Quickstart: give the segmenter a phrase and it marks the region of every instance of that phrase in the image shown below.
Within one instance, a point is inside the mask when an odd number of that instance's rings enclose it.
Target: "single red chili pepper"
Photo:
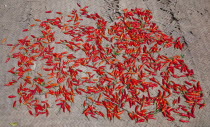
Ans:
[[[23,32],[25,32],[29,31],[29,29],[24,29]]]
[[[16,106],[16,101],[14,101],[13,106],[14,109]]]
[[[52,13],[52,11],[47,11],[44,13]]]
[[[30,115],[33,115],[32,111],[30,109],[29,111]]]
[[[178,121],[183,122],[187,123],[191,121],[186,120],[183,120],[181,119]]]
[[[15,98],[17,96],[13,95],[9,95],[11,96],[8,96],[8,98]]]
[[[58,14],[64,14],[61,12],[55,12]]]

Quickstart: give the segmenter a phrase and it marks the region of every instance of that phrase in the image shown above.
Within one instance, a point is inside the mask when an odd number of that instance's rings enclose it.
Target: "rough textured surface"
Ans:
[[[13,43],[20,38],[26,36],[20,31],[25,28],[30,24],[34,23],[33,17],[34,18],[44,19],[54,15],[47,15],[43,12],[50,10],[65,12],[65,11],[73,9],[77,2],[83,5],[89,5],[89,12],[97,12],[111,22],[113,22],[118,15],[121,9],[128,8],[136,8],[134,7],[149,9],[153,11],[154,20],[164,32],[175,37],[181,36],[183,40],[188,46],[184,52],[186,61],[195,71],[197,80],[200,80],[204,89],[205,99],[207,106],[202,110],[196,112],[197,119],[191,119],[190,123],[185,124],[178,122],[169,122],[159,115],[159,120],[149,121],[149,123],[137,124],[128,119],[110,121],[106,119],[93,120],[95,119],[88,120],[85,116],[81,114],[81,110],[77,107],[81,106],[78,103],[72,106],[72,113],[57,113],[57,111],[51,112],[51,116],[47,117],[43,116],[35,118],[29,115],[25,107],[21,107],[16,110],[11,107],[12,100],[7,98],[10,92],[14,92],[15,87],[3,87],[4,83],[8,82],[12,77],[6,73],[8,69],[15,65],[3,63],[6,59],[9,48],[2,46],[0,48],[1,53],[0,56],[1,60],[0,62],[1,70],[0,77],[1,75],[0,102],[0,127],[9,127],[11,122],[18,122],[20,127],[43,127],[41,126],[50,127],[106,127],[110,126],[117,127],[132,127],[136,126],[147,127],[169,127],[167,126],[176,127],[206,127],[210,126],[210,107],[209,103],[210,89],[209,85],[210,79],[209,77],[210,73],[210,57],[209,59],[210,51],[210,1],[208,0],[133,0],[100,0],[94,1],[88,0],[84,1],[80,0],[64,0],[60,1],[56,0],[0,0],[0,36],[0,41],[4,38],[8,38],[8,42]],[[77,97],[76,101],[80,99]]]

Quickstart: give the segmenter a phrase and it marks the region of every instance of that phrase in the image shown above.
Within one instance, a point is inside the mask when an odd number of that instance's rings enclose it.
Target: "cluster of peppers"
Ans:
[[[111,120],[115,118],[121,119],[122,115],[127,113],[131,119],[138,123],[147,121],[150,119],[156,119],[154,114],[161,113],[170,121],[174,121],[176,117],[182,122],[189,122],[189,118],[195,118],[195,109],[204,107],[202,88],[199,81],[194,78],[194,71],[187,66],[183,59],[183,55],[175,55],[167,56],[164,50],[168,50],[172,52],[175,50],[182,50],[185,44],[180,42],[181,38],[176,39],[162,32],[155,23],[151,21],[153,13],[149,10],[145,10],[137,8],[129,10],[125,9],[115,22],[111,25],[97,13],[91,14],[87,10],[88,7],[81,7],[78,3],[79,9],[75,9],[67,15],[56,11],[57,17],[43,21],[39,19],[34,20],[38,23],[30,25],[28,29],[24,29],[23,32],[32,31],[35,26],[41,31],[42,36],[31,35],[18,40],[17,44],[6,44],[12,48],[6,63],[13,59],[17,61],[17,66],[12,68],[8,71],[18,77],[4,85],[7,86],[19,85],[17,91],[17,95],[11,95],[8,97],[14,99],[13,108],[19,105],[23,105],[27,106],[31,115],[36,116],[43,114],[49,115],[49,108],[58,105],[63,112],[71,112],[71,107],[76,95],[85,97],[83,104],[84,109],[83,114],[88,117],[98,118],[99,117],[106,117]],[[65,38],[57,39],[56,33],[62,34]],[[87,20],[93,21],[93,25],[85,24]],[[46,13],[54,13],[51,11],[46,11]]]

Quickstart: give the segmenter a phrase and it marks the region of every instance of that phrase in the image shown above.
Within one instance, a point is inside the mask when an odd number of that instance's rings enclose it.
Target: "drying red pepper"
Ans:
[[[198,106],[202,109],[205,105],[203,98],[203,93],[201,83],[194,78],[194,71],[188,67],[181,55],[176,55],[166,56],[163,51],[168,48],[172,52],[174,48],[182,50],[185,44],[181,42],[181,38],[175,39],[158,29],[156,23],[152,22],[152,12],[149,10],[144,10],[139,8],[131,9],[124,9],[122,14],[114,24],[109,26],[107,21],[97,13],[90,14],[87,10],[88,6],[84,7],[77,3],[79,10],[73,10],[69,13],[55,12],[60,16],[47,20],[34,19],[38,22],[29,26],[30,28],[24,29],[23,32],[32,31],[35,27],[39,28],[42,36],[34,35],[30,35],[18,40],[16,44],[4,44],[13,48],[12,49],[6,62],[11,62],[11,58],[17,60],[17,66],[11,68],[8,72],[18,77],[5,84],[5,86],[18,86],[17,91],[18,95],[11,95],[7,97],[14,99],[13,107],[17,107],[18,102],[28,107],[30,115],[36,116],[44,114],[49,115],[48,107],[49,109],[53,103],[48,103],[48,98],[55,98],[55,103],[63,112],[67,111],[71,112],[71,103],[74,103],[75,96],[86,96],[82,107],[84,108],[83,114],[88,117],[98,118],[99,117],[106,117],[111,120],[116,118],[123,119],[122,114],[127,113],[131,119],[138,123],[145,122],[151,119],[156,119],[155,114],[160,113],[170,121],[174,121],[176,113],[180,118],[179,122],[190,122],[189,118],[195,118],[195,112]],[[95,22],[95,25],[80,25],[85,24],[86,20]],[[67,38],[56,38],[58,33],[69,37]],[[106,108],[106,113],[99,110],[101,106]],[[183,121],[182,115],[189,119]],[[45,13],[52,13],[51,9]],[[64,49],[58,52],[57,48]],[[55,26],[60,30],[56,32]],[[40,96],[44,94],[45,100]]]

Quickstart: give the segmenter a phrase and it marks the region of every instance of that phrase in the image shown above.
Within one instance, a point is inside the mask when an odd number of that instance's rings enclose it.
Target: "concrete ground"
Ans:
[[[0,40],[7,38],[7,43],[15,43],[20,38],[26,36],[21,31],[29,25],[34,23],[34,18],[45,19],[54,15],[48,15],[43,12],[49,10],[65,12],[74,8],[77,2],[84,6],[85,5],[89,6],[89,11],[96,12],[110,20],[114,20],[117,12],[125,8],[133,8],[137,7],[152,10],[155,22],[160,26],[161,30],[170,35],[177,37],[182,36],[188,45],[186,50],[184,51],[185,55],[185,59],[191,68],[194,68],[196,78],[201,81],[202,87],[204,88],[205,100],[207,106],[202,110],[196,112],[196,118],[191,120],[191,122],[185,124],[178,122],[170,122],[162,118],[162,116],[156,120],[146,123],[136,124],[129,119],[110,121],[106,119],[101,119],[97,120],[93,119],[89,120],[82,114],[78,113],[80,105],[73,105],[73,113],[52,113],[47,117],[43,116],[35,118],[29,115],[26,108],[21,107],[16,110],[11,107],[12,103],[12,100],[6,97],[12,92],[14,93],[15,87],[6,87],[2,85],[11,80],[11,76],[7,72],[13,65],[12,63],[7,64],[4,62],[10,49],[4,46],[0,46],[0,75],[1,79],[0,82],[1,86],[0,91],[0,127],[8,127],[13,126],[8,123],[18,122],[18,127],[137,127],[135,126],[144,127],[210,127],[210,84],[209,86],[210,78],[210,55],[210,0],[0,0]]]

